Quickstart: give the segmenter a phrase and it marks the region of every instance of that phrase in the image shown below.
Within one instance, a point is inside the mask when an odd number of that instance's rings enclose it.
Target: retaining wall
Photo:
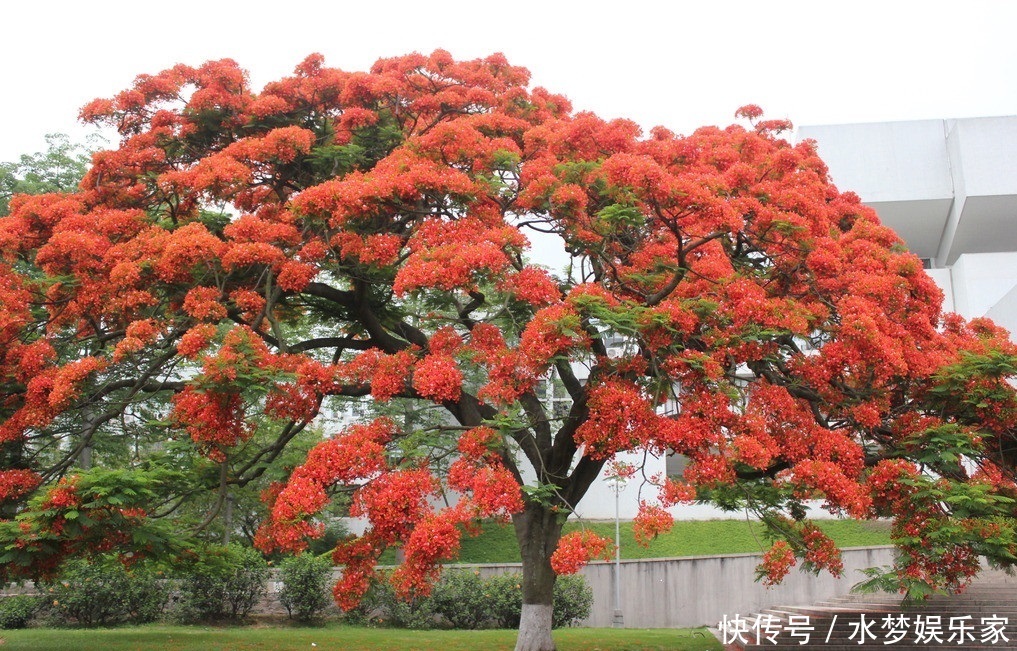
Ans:
[[[851,587],[863,579],[860,570],[871,567],[892,564],[894,556],[893,546],[842,549],[844,572],[839,580],[825,571],[817,576],[794,569],[780,585],[770,588],[754,581],[756,568],[761,561],[761,554],[741,554],[661,559],[627,560],[620,563],[622,613],[625,628],[665,628],[715,626],[724,615],[750,614],[774,605],[802,605],[849,593]],[[595,593],[592,614],[582,625],[596,627],[612,627],[614,610],[614,562],[593,562],[581,570]],[[454,567],[481,572],[482,576],[521,571],[521,564],[458,565]],[[269,587],[268,602],[273,602],[278,585],[273,582]]]

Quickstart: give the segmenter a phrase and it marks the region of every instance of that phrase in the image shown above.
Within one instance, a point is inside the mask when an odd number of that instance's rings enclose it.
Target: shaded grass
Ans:
[[[152,625],[126,628],[81,630],[67,629],[37,629],[0,631],[0,642],[5,650],[60,651],[79,651],[91,649],[106,651],[141,651],[151,649],[166,651],[303,651],[309,650],[380,651],[391,649],[414,651],[436,650],[445,651],[496,651],[513,649],[516,638],[515,630],[453,631],[413,631],[356,627],[336,625],[319,628],[263,627],[233,628],[212,628]],[[722,645],[702,629],[592,629],[577,628],[556,630],[553,635],[560,651],[719,651]]]
[[[670,532],[660,536],[645,547],[638,545],[634,539],[631,522],[621,522],[621,539],[622,559],[634,559],[745,553],[762,553],[770,546],[760,523],[743,520],[705,520],[701,521],[678,521]],[[483,526],[483,532],[478,537],[464,537],[458,563],[473,563],[521,562],[520,556],[512,527],[507,524],[490,523]],[[890,544],[888,523],[847,520],[816,520],[817,524],[841,547],[884,545]],[[585,527],[604,537],[614,540],[614,522],[568,522],[565,527],[566,532]]]

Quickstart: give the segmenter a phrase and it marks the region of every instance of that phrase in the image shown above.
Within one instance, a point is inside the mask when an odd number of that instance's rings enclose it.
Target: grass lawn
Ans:
[[[107,629],[37,629],[0,631],[0,643],[5,651],[21,650],[44,651],[79,651],[97,649],[104,651],[287,651],[334,651],[438,650],[442,651],[511,650],[515,644],[516,630],[458,631],[414,631],[353,627],[336,625],[319,628],[261,627],[215,628],[153,625],[136,627]],[[560,651],[721,651],[721,644],[706,631],[687,629],[594,629],[574,628],[555,631],[554,638]]]
[[[703,520],[699,521],[677,521],[670,533],[658,537],[647,547],[640,546],[634,540],[631,521],[621,523],[621,539],[622,559],[634,559],[764,552],[769,546],[759,523],[742,520]],[[511,525],[487,524],[479,537],[464,537],[459,562],[474,563],[520,562],[519,551]],[[816,520],[817,524],[841,547],[890,545],[889,524],[880,522],[865,522],[850,520]],[[603,536],[614,539],[614,522],[568,522],[565,528],[566,532],[586,527]]]

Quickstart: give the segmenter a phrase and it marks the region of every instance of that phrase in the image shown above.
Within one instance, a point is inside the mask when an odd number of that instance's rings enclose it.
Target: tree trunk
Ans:
[[[91,469],[93,464],[93,449],[91,444],[83,446],[78,458],[78,464],[81,469],[86,471]]]
[[[233,526],[233,512],[234,500],[232,495],[227,494],[225,501],[225,510],[223,518],[223,523],[224,531],[222,540],[224,545],[229,545]]]
[[[560,537],[564,518],[560,518],[559,514],[540,504],[529,503],[524,511],[513,516],[513,522],[523,561],[523,602],[518,636],[515,651],[555,651],[556,647],[551,637],[553,592],[556,576],[550,565],[550,557],[556,548]]]

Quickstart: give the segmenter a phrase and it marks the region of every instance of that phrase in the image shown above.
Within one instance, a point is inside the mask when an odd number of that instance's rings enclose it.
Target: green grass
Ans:
[[[678,521],[669,533],[658,537],[646,548],[635,543],[631,522],[621,523],[621,539],[622,559],[634,559],[763,552],[770,546],[759,523],[742,520],[704,520],[700,521]],[[512,526],[505,524],[486,524],[478,537],[464,537],[459,562],[473,563],[521,562]],[[851,520],[817,520],[817,524],[841,547],[852,547],[890,544],[889,524],[878,522],[863,522]],[[600,535],[614,539],[614,522],[568,522],[564,530],[570,531],[585,527]]]
[[[471,651],[477,649],[488,651],[511,650],[515,645],[516,631],[508,630],[464,631],[412,631],[341,626],[337,625],[319,628],[261,627],[231,628],[212,628],[155,625],[127,628],[82,630],[66,629],[32,629],[0,632],[0,643],[4,650],[61,651],[81,651],[85,649],[101,649],[105,651],[142,651],[153,649],[160,651],[327,651],[380,651],[392,649],[411,651]],[[716,639],[702,630],[680,629],[576,629],[556,630],[553,635],[560,651],[719,651],[722,647]]]
[[[635,543],[631,522],[621,522],[621,546],[623,559],[659,558],[744,553],[761,553],[770,546],[759,522],[741,520],[704,520],[700,521],[677,521],[670,532],[660,536],[645,547]],[[508,524],[489,523],[482,526],[482,533],[475,537],[464,536],[458,563],[496,563],[521,561],[512,526]],[[889,523],[848,520],[816,520],[817,524],[842,548],[890,544]],[[614,540],[614,523],[569,521],[564,528],[566,532],[585,527],[604,537]],[[381,557],[382,564],[392,564],[395,558],[394,551],[390,550]]]

